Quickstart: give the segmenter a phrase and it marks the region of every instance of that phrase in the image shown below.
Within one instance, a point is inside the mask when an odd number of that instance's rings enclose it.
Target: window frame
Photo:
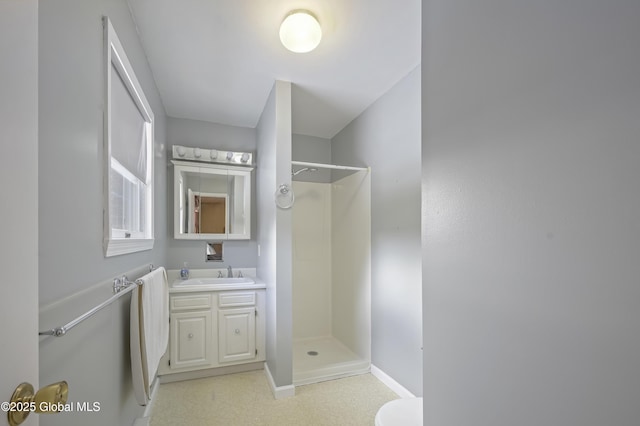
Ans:
[[[154,115],[134,72],[121,43],[108,17],[103,17],[105,48],[105,93],[104,116],[104,185],[103,194],[104,202],[103,213],[104,235],[103,245],[105,257],[115,256],[149,250],[153,248],[154,242],[154,211],[153,207],[154,177],[154,160],[153,156],[154,138]],[[144,120],[146,143],[146,180],[142,183],[146,186],[145,209],[145,228],[140,235],[136,235],[132,238],[123,236],[123,231],[113,227],[110,208],[112,161],[117,161],[112,155],[111,133],[112,121],[111,106],[112,78],[119,78],[111,73],[114,67]]]

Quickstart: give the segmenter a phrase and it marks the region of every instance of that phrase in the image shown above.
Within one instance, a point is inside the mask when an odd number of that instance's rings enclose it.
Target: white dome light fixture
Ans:
[[[316,17],[310,12],[306,10],[294,10],[288,14],[281,25],[279,34],[282,44],[289,50],[296,53],[304,53],[309,52],[316,48],[320,42],[322,37],[322,29]]]

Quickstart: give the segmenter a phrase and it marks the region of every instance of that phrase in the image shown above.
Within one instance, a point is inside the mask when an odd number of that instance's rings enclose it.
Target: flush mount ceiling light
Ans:
[[[309,52],[316,48],[321,40],[322,34],[322,30],[316,17],[310,12],[306,10],[296,10],[289,13],[282,23],[279,32],[281,42],[288,50],[298,53],[304,53]]]

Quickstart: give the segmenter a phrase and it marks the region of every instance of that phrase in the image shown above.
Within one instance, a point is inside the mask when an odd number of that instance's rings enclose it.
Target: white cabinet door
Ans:
[[[255,314],[255,307],[250,308],[224,309],[218,310],[218,362],[225,363],[256,359]]]
[[[199,311],[193,312],[171,313],[171,335],[170,335],[171,347],[170,368],[177,369],[190,367],[211,365],[213,360],[213,355],[211,337],[211,311]]]

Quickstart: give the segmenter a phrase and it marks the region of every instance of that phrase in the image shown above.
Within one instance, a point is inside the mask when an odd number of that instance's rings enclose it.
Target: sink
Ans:
[[[254,279],[247,277],[239,277],[229,278],[224,277],[220,278],[194,278],[185,280],[181,280],[175,281],[173,285],[174,287],[193,286],[201,286],[224,285],[251,284],[255,283]]]
[[[263,289],[267,287],[260,279],[252,276],[246,277],[236,277],[230,278],[222,277],[218,278],[208,277],[197,277],[185,280],[177,279],[172,283],[169,289],[169,293],[185,293],[198,292],[221,291],[229,291],[257,289]]]

